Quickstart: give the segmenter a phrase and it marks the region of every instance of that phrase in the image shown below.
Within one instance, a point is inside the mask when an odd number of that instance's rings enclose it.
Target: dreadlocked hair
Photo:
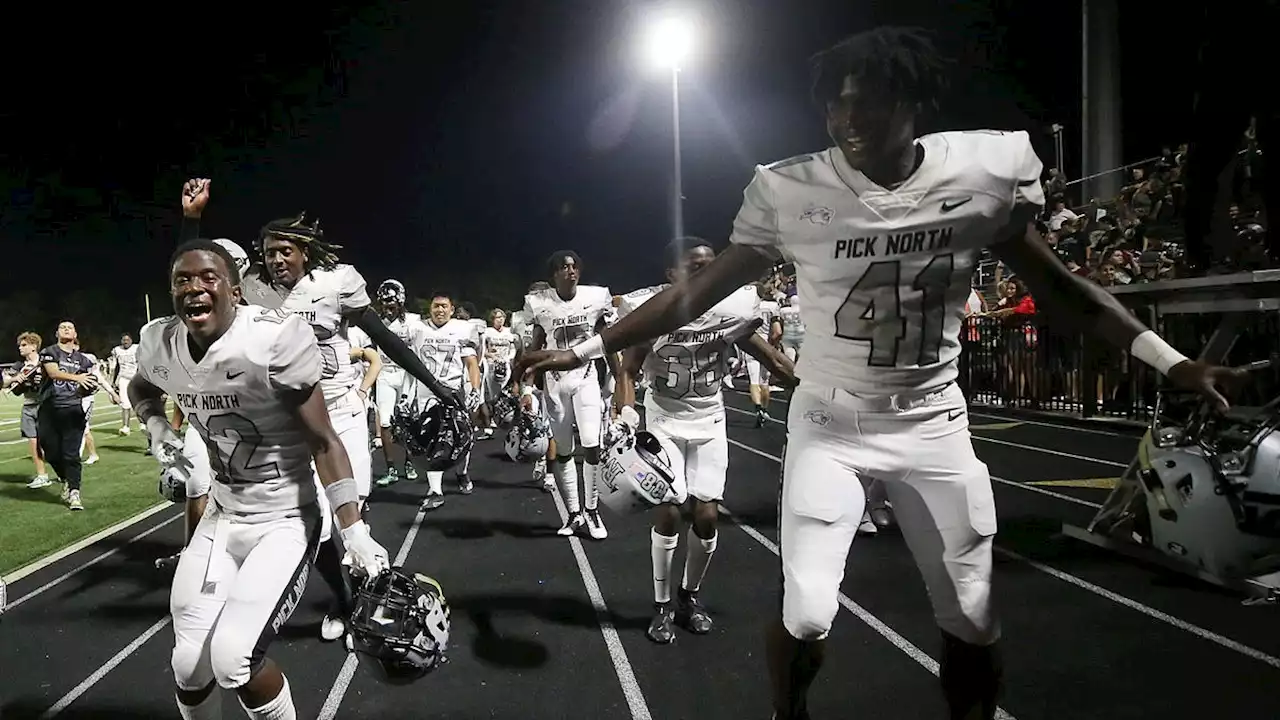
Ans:
[[[341,249],[341,245],[325,242],[319,219],[308,219],[305,212],[293,218],[284,218],[271,221],[260,230],[257,250],[265,257],[265,242],[268,237],[277,237],[294,243],[305,249],[307,254],[306,272],[318,269],[331,269],[339,262],[335,251]],[[266,271],[265,266],[262,271],[266,280]]]
[[[949,63],[936,49],[930,32],[918,27],[883,26],[848,37],[832,47],[812,56],[810,60],[812,81],[811,91],[812,101],[824,112],[828,102],[840,97],[845,77],[851,75],[861,90],[879,98],[890,98],[918,105],[925,109],[937,110],[939,97],[946,88],[946,69]]]

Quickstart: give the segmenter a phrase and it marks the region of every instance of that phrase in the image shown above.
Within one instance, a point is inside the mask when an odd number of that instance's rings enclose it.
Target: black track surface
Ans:
[[[645,639],[652,589],[646,518],[605,515],[611,536],[602,543],[579,541],[591,575],[584,574],[572,543],[553,534],[561,518],[554,500],[529,482],[529,467],[506,462],[498,439],[479,443],[472,466],[477,492],[462,497],[446,477],[447,505],[424,516],[404,564],[439,579],[453,609],[451,662],[413,686],[388,689],[358,667],[347,686],[337,685],[346,657],[340,645],[317,640],[328,591],[316,580],[270,653],[287,672],[301,719],[318,717],[327,701],[340,718],[425,718],[735,720],[770,717],[761,630],[776,606],[775,506],[782,423],[755,430],[743,395],[729,393],[730,474],[719,546],[701,595],[717,624],[705,638],[681,632],[672,646],[656,646]],[[1243,607],[1238,596],[1143,566],[1058,535],[1061,522],[1086,524],[1107,490],[1035,485],[1062,498],[1031,491],[1030,481],[1117,477],[1132,455],[1137,437],[1115,429],[1088,430],[1035,422],[1002,427],[1014,419],[976,408],[970,416],[979,454],[992,470],[1001,523],[996,588],[1003,619],[1008,684],[1001,706],[1018,720],[1232,718],[1268,716],[1280,678],[1280,618],[1274,606]],[[168,661],[173,632],[164,624],[144,643],[137,638],[167,618],[167,577],[153,569],[152,560],[177,549],[181,520],[135,538],[176,515],[175,507],[15,583],[8,589],[11,603],[110,550],[118,551],[15,607],[0,620],[0,718],[36,718],[74,692],[58,718],[175,718]],[[901,539],[891,531],[856,541],[843,586],[845,601],[831,636],[826,667],[811,696],[814,718],[942,718],[945,712],[929,666],[940,645],[921,582]],[[370,519],[375,536],[395,555],[413,526],[425,484],[404,482],[376,494]],[[225,697],[224,717],[242,717],[233,697]],[[782,420],[787,406],[778,401],[773,413]],[[674,575],[683,567],[683,536]]]

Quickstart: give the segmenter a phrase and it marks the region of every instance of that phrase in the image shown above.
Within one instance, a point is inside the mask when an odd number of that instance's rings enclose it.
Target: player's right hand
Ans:
[[[548,371],[568,371],[582,366],[586,363],[570,350],[541,350],[524,353],[515,371],[522,376],[528,376],[537,377]]]
[[[193,178],[185,181],[182,192],[182,207],[184,217],[195,218],[200,217],[209,200],[209,191],[211,184],[211,180],[207,178]]]
[[[176,467],[185,471],[189,469],[190,463],[183,453],[184,444],[183,440],[172,428],[166,420],[159,418],[160,422],[148,422],[148,431],[150,435],[150,445],[152,453],[162,468],[167,469]]]

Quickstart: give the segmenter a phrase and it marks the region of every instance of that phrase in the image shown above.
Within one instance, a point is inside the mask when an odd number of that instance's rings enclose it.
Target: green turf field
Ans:
[[[26,441],[20,437],[19,423],[20,401],[7,393],[0,393],[0,576],[69,545],[136,514],[162,501],[157,491],[158,467],[153,458],[145,455],[145,441],[134,420],[133,433],[127,437],[118,436],[119,406],[113,405],[105,393],[99,392],[91,422],[100,462],[84,467],[82,489],[83,512],[71,512],[60,499],[62,485],[58,483],[34,491],[25,487],[34,475]],[[56,475],[49,469],[51,480]]]

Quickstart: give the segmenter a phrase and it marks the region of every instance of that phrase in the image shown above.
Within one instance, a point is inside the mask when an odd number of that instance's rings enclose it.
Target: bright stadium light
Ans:
[[[686,16],[669,15],[655,20],[646,30],[645,49],[650,62],[659,67],[679,70],[693,50],[695,35],[693,22]]]

